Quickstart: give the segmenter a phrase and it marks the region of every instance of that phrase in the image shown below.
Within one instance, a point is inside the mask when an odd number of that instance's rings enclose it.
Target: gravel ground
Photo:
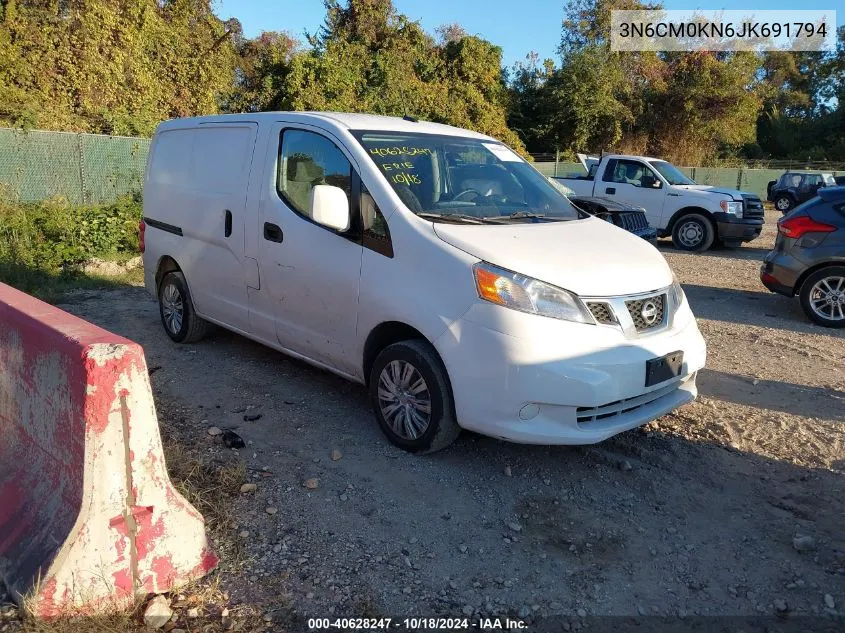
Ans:
[[[222,330],[195,346],[174,346],[161,330],[155,303],[139,288],[79,295],[66,309],[143,344],[146,352],[163,429],[214,463],[244,462],[255,491],[241,495],[231,509],[231,523],[218,546],[239,553],[223,563],[222,580],[232,599],[261,603],[284,630],[304,628],[304,617],[507,614],[536,619],[546,616],[825,614],[845,610],[845,373],[845,332],[819,328],[806,321],[796,301],[770,294],[758,282],[759,261],[774,240],[774,214],[762,237],[746,247],[701,255],[675,252],[668,243],[660,247],[684,287],[708,344],[708,363],[699,380],[701,397],[671,415],[594,447],[578,448],[513,445],[465,432],[448,450],[424,458],[408,455],[386,444],[372,416],[364,389]],[[213,426],[238,432],[248,444],[238,452],[227,448],[207,430]]]

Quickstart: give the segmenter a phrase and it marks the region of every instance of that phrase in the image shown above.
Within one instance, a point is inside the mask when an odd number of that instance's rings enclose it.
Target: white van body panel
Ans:
[[[617,326],[571,322],[512,310],[480,299],[472,266],[485,261],[587,297],[605,297],[624,306],[624,298],[645,292],[667,292],[674,278],[661,253],[642,240],[601,220],[587,219],[545,224],[465,225],[432,222],[418,216],[406,206],[351,131],[356,130],[423,133],[495,141],[480,134],[444,125],[358,114],[269,112],[175,120],[160,124],[153,140],[144,188],[144,214],[146,223],[145,284],[155,296],[163,264],[173,261],[184,274],[200,317],[355,381],[366,382],[367,341],[383,327],[413,328],[434,346],[447,370],[460,426],[513,441],[558,444],[592,443],[646,422],[696,397],[695,374],[705,363],[705,345],[686,301],[672,311],[665,329],[634,338]],[[277,189],[281,134],[289,129],[310,132],[329,140],[346,158],[387,223],[391,253],[381,252],[303,217]],[[645,361],[677,350],[684,350],[683,370],[676,380],[643,389]],[[585,410],[604,411],[618,401],[645,402],[635,412],[581,423]],[[226,210],[232,213],[231,232],[227,234]]]

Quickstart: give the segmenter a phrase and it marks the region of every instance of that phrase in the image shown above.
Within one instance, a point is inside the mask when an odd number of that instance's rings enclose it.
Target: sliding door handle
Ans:
[[[225,217],[224,236],[228,238],[232,233],[232,215],[231,211],[227,209],[225,212]]]

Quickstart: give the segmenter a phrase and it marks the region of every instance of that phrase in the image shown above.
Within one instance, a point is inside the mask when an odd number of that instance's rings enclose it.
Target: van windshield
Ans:
[[[544,176],[502,143],[479,139],[425,134],[359,131],[353,133],[409,210],[428,220],[477,224],[525,223],[571,220],[584,216]]]

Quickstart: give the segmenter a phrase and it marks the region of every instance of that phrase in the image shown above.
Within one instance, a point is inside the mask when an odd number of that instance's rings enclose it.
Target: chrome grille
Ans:
[[[596,321],[601,324],[614,324],[617,322],[610,305],[604,302],[587,302],[587,306]]]
[[[758,196],[747,194],[742,194],[743,202],[743,218],[751,218],[755,219],[764,218],[764,209],[762,201]]]
[[[619,214],[620,223],[619,226],[629,231],[633,231],[646,228],[649,226],[644,212],[626,212]]]
[[[659,294],[649,297],[645,297],[641,299],[624,301],[626,306],[638,332],[650,330],[662,326],[665,318],[665,309],[666,295]]]

